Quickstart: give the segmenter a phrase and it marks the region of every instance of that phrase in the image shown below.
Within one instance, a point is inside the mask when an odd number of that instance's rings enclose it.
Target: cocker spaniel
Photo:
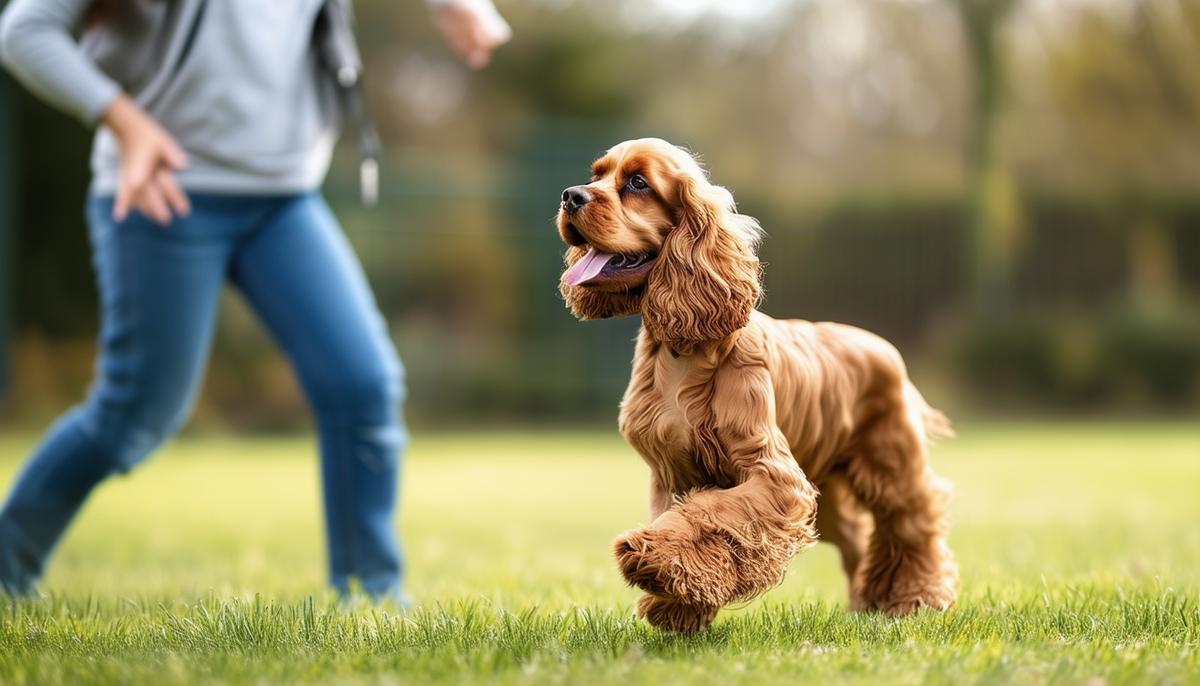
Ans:
[[[877,335],[847,325],[775,319],[755,310],[760,299],[759,226],[755,219],[737,213],[731,193],[711,183],[697,161],[684,150],[657,138],[619,143],[593,164],[591,182],[564,190],[556,224],[567,249],[560,289],[571,311],[582,320],[642,314],[631,379],[620,408],[619,429],[650,467],[650,525],[623,533],[614,543],[619,568],[628,582],[645,591],[637,610],[652,625],[686,633],[707,628],[721,606],[757,595],[780,582],[791,558],[819,539],[836,545],[849,580],[851,608],[905,614],[923,607],[944,610],[956,602],[958,571],[946,542],[949,485],[933,473],[926,455],[930,438],[952,434],[946,416],[929,406],[909,379],[898,350]]]

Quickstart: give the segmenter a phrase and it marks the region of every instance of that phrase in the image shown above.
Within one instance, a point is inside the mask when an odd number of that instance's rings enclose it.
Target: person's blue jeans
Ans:
[[[336,220],[318,192],[297,195],[257,197],[192,194],[192,214],[163,228],[134,212],[120,225],[111,219],[112,198],[90,197],[86,215],[103,310],[97,378],[84,403],[59,419],[24,465],[0,514],[0,586],[13,596],[32,592],[55,545],[93,488],[108,475],[129,471],[177,431],[187,416],[206,365],[223,284],[230,281],[244,296],[291,359],[316,416],[320,442],[331,584],[345,594],[353,578],[372,596],[402,598],[403,559],[394,528],[400,458],[408,437],[399,412],[404,392],[402,367],[362,270]]]

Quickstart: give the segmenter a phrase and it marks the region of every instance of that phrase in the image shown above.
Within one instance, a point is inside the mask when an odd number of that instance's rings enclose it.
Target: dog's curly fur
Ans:
[[[582,319],[642,314],[631,380],[620,411],[620,431],[646,461],[651,470],[650,525],[621,534],[614,545],[618,565],[628,582],[646,591],[637,612],[651,624],[685,633],[707,628],[722,605],[757,595],[779,583],[792,556],[820,539],[838,546],[849,579],[851,608],[901,614],[925,607],[944,610],[956,602],[958,571],[946,544],[948,484],[934,475],[927,461],[928,438],[951,433],[946,418],[927,404],[907,376],[901,357],[891,344],[863,330],[839,324],[775,320],[755,310],[760,298],[759,227],[753,218],[738,214],[729,191],[712,184],[691,154],[657,138],[620,143],[595,162],[584,205],[563,203],[558,219],[568,269],[592,249],[602,253],[656,256],[647,273],[570,285],[564,275],[563,295],[572,312]]]

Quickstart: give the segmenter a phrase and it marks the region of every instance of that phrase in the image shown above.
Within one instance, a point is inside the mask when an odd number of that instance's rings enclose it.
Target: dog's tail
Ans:
[[[908,382],[906,386],[906,394],[909,413],[914,425],[922,429],[926,438],[930,442],[955,437],[956,433],[948,417],[941,411],[931,406],[912,383]]]

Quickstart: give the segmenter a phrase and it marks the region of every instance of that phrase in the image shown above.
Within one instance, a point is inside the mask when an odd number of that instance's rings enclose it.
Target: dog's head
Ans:
[[[591,182],[564,190],[556,223],[561,237],[568,245],[560,288],[572,313],[584,320],[642,313],[644,326],[655,339],[667,343],[687,344],[720,339],[745,325],[760,296],[760,267],[756,254],[761,229],[753,218],[737,213],[731,193],[711,183],[691,153],[660,139],[648,138],[619,143],[593,164]]]

